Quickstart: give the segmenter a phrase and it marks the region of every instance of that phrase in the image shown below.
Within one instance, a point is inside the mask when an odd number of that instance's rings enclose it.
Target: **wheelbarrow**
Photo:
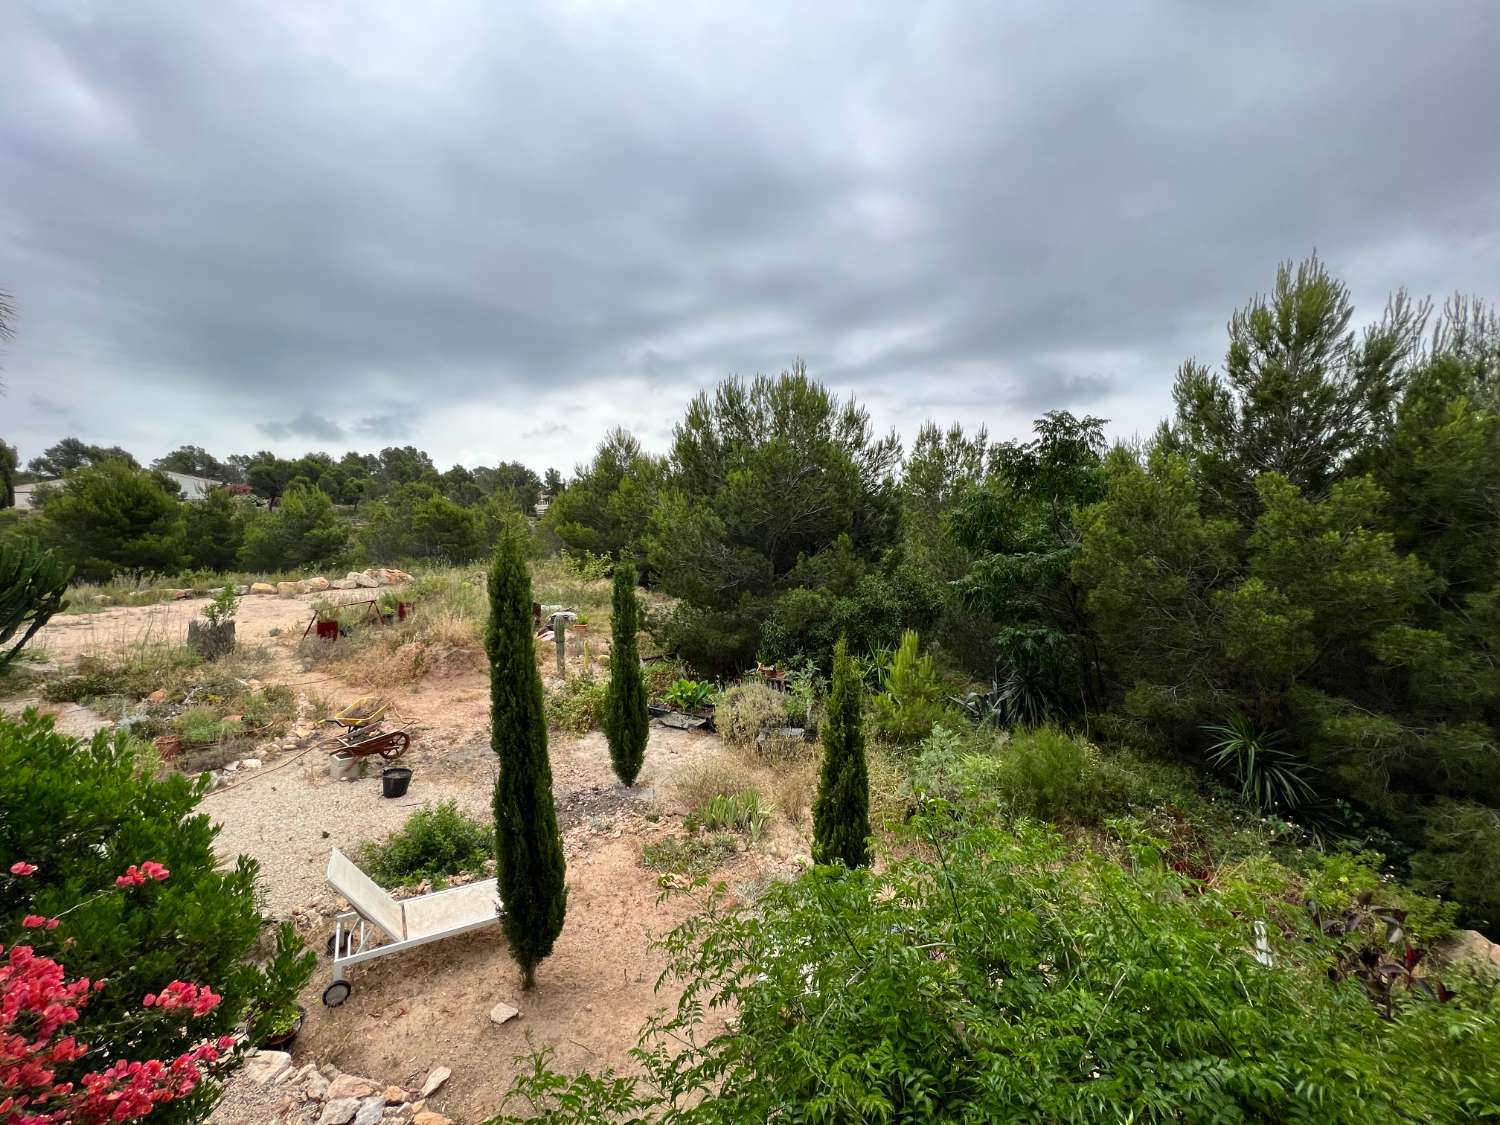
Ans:
[[[365,697],[332,716],[325,721],[338,727],[340,731],[325,742],[329,754],[345,754],[355,758],[377,755],[389,761],[400,757],[410,745],[410,736],[405,730],[384,730],[384,718],[390,706],[390,700]]]

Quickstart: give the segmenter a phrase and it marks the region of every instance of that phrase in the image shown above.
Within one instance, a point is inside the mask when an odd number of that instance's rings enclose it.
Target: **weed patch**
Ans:
[[[482,873],[494,857],[494,839],[491,827],[460,811],[452,800],[420,809],[413,813],[402,828],[382,842],[364,845],[358,852],[359,865],[384,887],[395,887],[430,880],[435,888],[441,888],[447,879],[457,875]]]
[[[694,878],[706,875],[718,868],[737,852],[737,847],[733,837],[723,833],[709,836],[671,837],[649,843],[643,848],[642,859],[646,868],[668,875],[679,875]]]

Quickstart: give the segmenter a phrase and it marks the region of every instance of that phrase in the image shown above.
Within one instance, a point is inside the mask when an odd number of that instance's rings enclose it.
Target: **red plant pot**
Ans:
[[[397,620],[404,620],[415,611],[413,603],[405,602],[399,602],[397,606]]]
[[[339,634],[339,622],[335,620],[329,621],[320,620],[315,623],[316,634],[318,638],[323,639],[336,640]]]

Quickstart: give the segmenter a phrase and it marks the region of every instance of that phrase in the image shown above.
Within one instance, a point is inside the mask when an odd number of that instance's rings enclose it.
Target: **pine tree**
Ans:
[[[640,626],[640,611],[635,589],[635,570],[631,564],[622,562],[615,567],[612,612],[612,642],[610,652],[610,684],[603,724],[614,770],[625,786],[632,786],[642,766],[648,738],[649,719],[646,688],[641,672],[637,636]]]
[[[510,529],[500,539],[489,576],[490,615],[485,644],[491,664],[492,747],[500,762],[493,800],[499,889],[502,903],[502,924],[512,954],[521,967],[524,990],[534,987],[536,966],[550,954],[563,925],[566,909],[565,860],[554,805],[541,680],[535,658],[531,616],[532,594],[524,541],[519,529]]]
[[[834,650],[833,676],[823,737],[823,757],[819,786],[814,808],[813,858],[820,864],[841,863],[850,868],[869,865],[868,779],[862,725],[863,692],[860,676],[848,651],[847,640],[841,636]]]

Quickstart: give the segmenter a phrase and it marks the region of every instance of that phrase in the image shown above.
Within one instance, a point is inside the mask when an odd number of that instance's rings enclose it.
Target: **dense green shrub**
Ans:
[[[460,811],[455,801],[449,800],[414,811],[401,828],[382,841],[366,845],[360,852],[360,864],[377,882],[387,887],[406,886],[425,880],[440,888],[449,876],[480,874],[494,857],[492,828]]]
[[[42,512],[45,537],[57,548],[61,556],[76,567],[80,579],[107,581],[117,570],[134,569],[173,574],[185,564],[187,543],[183,507],[170,480],[158,474],[143,471],[122,460],[111,458],[72,472],[46,501]]]
[[[548,693],[545,698],[545,713],[547,725],[574,734],[584,734],[603,725],[607,710],[609,687],[609,680],[585,675],[575,675]]]
[[[873,700],[874,728],[880,738],[895,745],[912,745],[924,738],[951,710],[944,700],[942,686],[931,655],[921,655],[919,637],[915,630],[906,630],[884,677],[882,689]]]
[[[70,973],[108,981],[82,1011],[74,1032],[92,1048],[88,1058],[174,1058],[203,1038],[235,1032],[243,1021],[254,1020],[287,986],[286,980],[270,978],[253,963],[264,923],[255,905],[256,862],[245,856],[226,866],[215,851],[216,825],[196,808],[206,788],[176,773],[159,774],[151,749],[118,732],[83,741],[56,733],[51,720],[29,712],[19,719],[0,717],[0,901],[0,935],[22,935],[40,953],[64,961]],[[213,1011],[189,1024],[181,1020],[132,1021],[129,1042],[120,1041],[121,1018],[176,979],[210,987],[223,998]],[[196,1120],[215,1095],[209,1090],[163,1116],[167,1120]],[[168,873],[130,883],[128,874],[151,860]],[[23,918],[59,918],[56,928],[23,928]],[[30,875],[7,871],[13,862],[34,865]],[[304,971],[283,961],[277,972]]]
[[[438,558],[458,563],[477,559],[493,548],[494,537],[487,534],[489,526],[484,505],[465,506],[442,494],[430,483],[398,484],[383,498],[367,506],[360,541],[364,555],[371,561],[392,562],[409,559]]]
[[[184,504],[184,512],[187,546],[187,565],[198,570],[221,572],[233,569],[237,564],[244,539],[245,523],[250,510],[248,501],[237,497],[224,488],[213,488],[199,501]]]
[[[293,483],[281,496],[278,506],[270,511],[257,513],[246,526],[241,554],[241,564],[254,571],[278,571],[334,562],[341,558],[347,546],[349,532],[338,520],[330,498],[317,488]]]
[[[909,828],[920,845],[882,871],[814,869],[790,884],[775,884],[748,909],[717,905],[667,937],[673,975],[686,986],[675,1014],[654,1020],[643,1037],[644,1083],[611,1073],[568,1079],[550,1072],[545,1056],[514,1085],[509,1105],[529,1103],[554,1123],[608,1120],[697,1123],[787,1120],[942,1122],[1294,1121],[1473,1120],[1500,1106],[1500,999],[1492,982],[1453,979],[1457,996],[1441,1003],[1397,969],[1373,1001],[1356,967],[1370,934],[1329,934],[1301,902],[1265,901],[1241,880],[1211,888],[1161,865],[1155,845],[1142,840],[1128,869],[1094,854],[1072,852],[1058,836],[1032,825],[994,826],[944,810],[917,816]],[[721,1007],[737,1013],[735,1035],[712,1034],[703,1021]],[[1360,912],[1354,898],[1328,905]]]
[[[748,595],[733,610],[708,610],[684,601],[648,617],[648,628],[663,651],[675,654],[700,674],[713,678],[731,678],[753,667],[760,642],[761,603]]]

